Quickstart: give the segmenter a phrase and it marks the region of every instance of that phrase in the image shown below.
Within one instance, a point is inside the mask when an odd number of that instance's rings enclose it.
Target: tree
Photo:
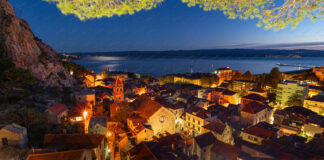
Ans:
[[[81,20],[91,19],[95,18],[110,17],[117,15],[119,16],[127,14],[131,15],[142,10],[150,10],[155,7],[159,4],[163,2],[165,0],[44,0],[44,1],[57,3],[57,6],[64,15],[73,14]]]
[[[276,88],[278,84],[283,77],[282,74],[276,66],[274,69],[273,67],[269,74],[266,78],[266,81],[267,85],[272,86],[270,87]]]
[[[257,77],[258,87],[260,88],[264,88],[266,84],[267,79],[266,81],[267,75],[268,74],[263,73],[263,74]]]
[[[324,1],[320,0],[285,0],[285,2],[280,5],[274,3],[274,0],[182,0],[183,3],[187,3],[189,7],[198,5],[201,9],[202,8],[206,11],[214,10],[218,10],[223,11],[223,13],[231,19],[237,19],[235,18],[246,19],[259,19],[258,26],[263,26],[267,29],[272,29],[276,30],[283,29],[290,25],[294,28],[302,21],[307,18],[314,20],[324,18]]]
[[[324,18],[324,1],[320,0],[287,0],[281,5],[276,6],[274,5],[270,6],[263,9],[260,22],[259,21],[258,26],[260,26],[264,25],[266,29],[268,29],[272,28],[276,30],[285,28],[289,25],[291,25],[293,29],[294,28],[302,21],[306,18],[308,18],[314,21],[315,20],[319,19]]]
[[[108,75],[107,72],[108,72],[106,68],[102,71],[102,78],[103,80],[108,79]]]
[[[210,82],[210,78],[205,76],[201,77],[200,79],[202,87],[210,87],[211,83]]]
[[[126,122],[127,118],[131,116],[133,112],[133,111],[132,107],[126,104],[118,104],[115,106],[118,106],[118,109],[117,109],[115,114],[111,117],[112,120],[118,122]]]
[[[153,80],[153,77],[149,75],[145,75],[141,77],[141,81],[145,82],[147,85],[152,78]]]
[[[42,144],[43,142],[43,138],[48,129],[47,121],[45,115],[40,111],[34,108],[30,108],[24,107],[18,111],[8,113],[1,117],[2,121],[8,123],[15,123],[23,126],[27,128],[28,132],[28,134],[29,144],[33,146],[38,146]]]
[[[294,94],[290,97],[289,98],[287,102],[286,101],[286,106],[290,107],[291,106],[303,106],[303,102],[301,97],[300,94],[296,93]]]
[[[242,76],[241,78],[242,80],[246,80],[250,81],[254,79],[254,77],[251,73],[250,71],[246,71]]]

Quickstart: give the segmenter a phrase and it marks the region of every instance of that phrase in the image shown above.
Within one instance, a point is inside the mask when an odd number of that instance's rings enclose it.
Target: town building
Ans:
[[[71,150],[69,151],[84,149],[85,151],[85,157],[90,157],[86,159],[90,158],[100,160],[105,160],[106,156],[107,148],[105,148],[105,146],[106,140],[104,135],[84,134],[46,134],[44,138],[44,149],[50,149],[58,151],[66,151]]]
[[[312,71],[320,81],[324,81],[324,66],[320,66],[322,67],[316,67],[312,69]]]
[[[308,94],[308,87],[307,85],[303,85],[302,82],[294,81],[290,81],[286,80],[283,82],[278,84],[277,90],[276,93],[276,103],[283,107],[288,107],[287,104],[291,97],[296,96],[303,102],[306,97]]]
[[[270,117],[272,109],[268,106],[254,101],[253,102],[247,103],[243,108],[241,111],[241,119],[243,123],[251,125],[254,125],[260,122],[270,122]]]
[[[235,105],[240,104],[240,97],[238,93],[225,89],[221,88],[214,88],[211,93],[211,97],[210,101],[215,102],[215,103],[220,105],[227,106],[230,104],[234,104]]]
[[[255,93],[250,93],[252,94],[249,94],[245,96],[241,97],[241,105],[243,106],[251,102],[257,102],[263,104],[265,104],[269,102],[269,99],[264,97],[260,95]]]
[[[183,119],[181,117],[183,114],[185,110],[185,103],[181,102],[171,103],[161,98],[156,98],[156,101],[162,105],[163,106],[170,110],[175,116],[175,128],[177,133],[178,133],[184,130],[183,125]]]
[[[91,117],[89,122],[88,131],[89,134],[95,134],[106,135],[107,131],[107,117],[105,116],[99,116],[95,117]]]
[[[240,152],[241,154],[240,148],[234,146],[227,143],[221,142],[223,141],[216,140],[212,147],[211,148],[211,160],[235,160],[239,159],[239,158]]]
[[[317,113],[317,114],[324,115],[324,96],[318,95],[316,96],[314,96],[310,98],[308,98],[304,100],[304,107],[313,111]]]
[[[124,159],[137,160],[169,160],[186,159],[182,153],[181,151],[183,146],[182,141],[183,143],[183,140],[179,134],[174,134],[162,137],[154,141],[146,142],[144,142],[138,144],[132,148],[127,152],[127,158]]]
[[[265,122],[261,122],[257,124],[246,129],[242,132],[242,140],[249,142],[254,144],[261,145],[264,140],[272,140],[276,137],[277,133],[278,130],[271,125]]]
[[[190,84],[192,84],[196,85],[201,86],[201,84],[202,84],[200,79],[202,78],[198,76],[192,76],[191,74],[185,75],[187,74],[177,74],[179,75],[175,75],[174,78],[174,83]]]
[[[211,149],[213,145],[216,141],[217,140],[214,135],[210,132],[208,132],[203,134],[202,134],[194,138],[192,149],[192,155],[196,155],[198,160],[210,160],[211,158]]]
[[[203,130],[203,126],[214,120],[216,120],[216,116],[212,113],[214,112],[210,112],[202,108],[194,106],[193,106],[186,110],[184,118],[185,123],[183,124],[185,129],[189,134],[189,135],[193,136],[193,137],[201,134],[204,133]]]
[[[308,88],[309,86],[308,97],[312,97],[318,95],[323,92],[324,92],[324,87],[323,86],[319,86],[309,85]]]
[[[122,81],[119,77],[117,77],[113,85],[113,93],[114,101],[115,103],[119,103],[124,101],[124,85]]]
[[[47,109],[46,109],[45,113],[49,123],[60,124],[62,119],[63,118],[67,118],[68,110],[68,108],[63,104],[59,103],[57,104],[52,106]]]
[[[140,117],[136,116],[138,117],[131,117],[127,118],[127,126],[130,130],[133,136],[136,140],[137,145],[138,144],[144,141],[151,141],[154,135],[154,133],[151,126],[147,123],[147,119],[143,118],[144,117]]]
[[[253,94],[251,93],[262,95],[260,96],[267,97],[267,92],[264,90],[260,88],[255,88],[253,89],[248,91],[248,94]]]
[[[291,106],[293,107],[288,107],[281,110],[276,110],[274,113],[274,119],[273,124],[279,128],[281,133],[281,134],[286,135],[298,134],[302,132],[309,136],[313,136],[321,132],[324,126],[324,117],[319,115],[307,108],[299,106]]]
[[[202,127],[203,129],[203,133],[211,132],[215,136],[218,141],[221,141],[228,144],[233,145],[234,145],[234,137],[232,135],[232,130],[230,126],[226,123],[224,123],[220,121],[213,121],[207,124]]]
[[[0,129],[0,137],[1,141],[0,145],[0,149],[6,146],[10,146],[21,147],[21,148],[25,147],[28,141],[27,133],[27,129],[24,127],[14,123],[7,125],[4,127]]]
[[[231,67],[226,67],[224,68],[219,68],[214,70],[214,74],[216,74],[219,78],[221,83],[222,82],[228,80],[232,80],[234,76],[239,75],[243,74],[242,73],[241,71],[235,71],[231,69],[229,68]]]
[[[75,98],[75,102],[78,104],[83,104],[90,107],[91,108],[93,108],[95,106],[96,102],[96,98],[95,93],[94,91],[89,89],[84,89],[86,90],[81,90],[80,92],[76,92],[74,96]]]
[[[156,101],[150,98],[143,95],[139,97],[133,102],[134,106],[134,113],[141,117],[146,119],[147,120],[147,124],[152,126],[152,129],[154,133],[154,136],[158,136],[160,134],[166,134],[164,133],[174,134],[175,132],[175,124],[176,116],[168,109]]]
[[[237,81],[233,81],[233,91],[236,92],[240,93],[241,95],[245,95],[247,94],[249,90],[253,90],[254,89],[257,87],[257,83],[255,81],[239,80],[235,80]]]
[[[90,156],[87,156],[86,151],[85,149],[81,149],[77,150],[59,151],[48,152],[40,151],[40,153],[36,152],[36,153],[34,152],[28,155],[26,159],[27,160],[51,160],[49,159],[56,160],[92,160],[94,159]]]

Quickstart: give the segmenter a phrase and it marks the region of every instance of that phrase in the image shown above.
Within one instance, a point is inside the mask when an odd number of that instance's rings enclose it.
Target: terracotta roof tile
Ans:
[[[275,136],[276,134],[277,133],[271,130],[266,129],[258,127],[259,126],[253,126],[249,128],[244,131],[246,133],[259,137],[266,139],[273,139]]]
[[[220,141],[216,140],[214,144],[211,149],[212,152],[216,153],[216,155],[222,155],[227,160],[236,160],[238,157],[240,153],[241,152],[239,148],[235,147]]]
[[[33,154],[29,154],[26,160],[81,160],[81,157],[82,159],[84,154],[85,156],[85,150],[81,149],[82,150],[75,150],[67,151],[57,152],[45,153]]]
[[[163,106],[159,103],[145,96],[140,96],[135,100],[133,104],[134,104],[135,112],[137,112],[139,113],[141,117],[148,119],[151,116]]]
[[[225,128],[226,128],[226,124],[225,124],[221,122],[216,121],[212,121],[212,122],[208,124],[203,126],[205,128],[211,131],[215,132],[219,134],[222,134],[223,133]]]
[[[68,109],[66,106],[60,103],[57,104],[52,106],[47,109],[49,111],[55,114],[56,115],[58,115],[65,111],[69,110]]]
[[[241,98],[248,99],[257,101],[264,102],[268,100],[268,99],[258,94],[252,93],[248,95],[247,95]]]
[[[245,106],[242,110],[242,112],[245,112],[255,114],[267,108],[268,107],[262,104],[254,101],[252,102],[251,102],[245,105]]]
[[[99,146],[100,144],[104,139],[105,138],[104,135],[84,134],[46,134],[44,138],[44,146],[49,148],[64,149],[77,149],[94,148]]]
[[[208,146],[213,144],[216,140],[215,136],[210,132],[206,132],[208,133],[205,133],[194,138],[196,143],[197,143],[200,148],[204,148]]]

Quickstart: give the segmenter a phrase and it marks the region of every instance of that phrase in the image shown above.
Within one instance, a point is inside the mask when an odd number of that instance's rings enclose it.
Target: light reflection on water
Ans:
[[[101,72],[103,69],[108,67],[112,71],[126,71],[135,72],[139,73],[143,75],[148,75],[159,76],[172,73],[185,73],[190,72],[190,65],[192,65],[194,72],[212,72],[214,69],[228,66],[235,70],[241,70],[244,72],[248,70],[255,74],[267,73],[274,67],[278,67],[276,64],[278,63],[296,65],[313,66],[319,66],[324,65],[324,57],[317,57],[289,58],[257,58],[253,57],[249,58],[244,57],[244,58],[237,57],[229,58],[223,58],[215,57],[210,59],[202,58],[170,58],[150,57],[146,58],[138,57],[123,57],[101,56],[88,56],[81,59],[74,61],[77,63],[84,66],[89,68],[97,73]],[[287,71],[298,70],[298,67],[286,67],[279,66],[280,71]]]

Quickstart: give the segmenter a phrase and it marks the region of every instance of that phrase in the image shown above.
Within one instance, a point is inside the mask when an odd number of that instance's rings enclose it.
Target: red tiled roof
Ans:
[[[175,104],[174,106],[173,104],[168,102],[164,99],[159,97],[160,98],[156,98],[155,101],[159,103],[163,106],[167,108],[169,108],[174,109],[175,108]]]
[[[147,126],[143,124],[138,124],[140,125],[137,125],[135,129],[133,131],[134,134],[136,135],[142,131],[142,130],[147,129],[152,130],[150,129],[151,127],[152,126]]]
[[[55,114],[56,115],[58,115],[65,111],[69,110],[68,109],[66,106],[60,103],[57,104],[52,106],[47,109],[49,111]]]
[[[209,117],[208,115],[211,113],[206,110],[202,108],[195,106],[191,106],[187,111],[187,113],[189,113],[200,118],[205,119]]]
[[[246,105],[245,106],[242,110],[242,112],[245,112],[255,114],[267,108],[266,106],[260,103],[254,101],[252,102],[251,102]]]
[[[114,85],[122,85],[123,84],[120,78],[118,76],[115,80]]]
[[[216,155],[222,155],[227,160],[236,160],[240,153],[241,152],[239,148],[235,147],[220,141],[216,140],[214,144],[211,149],[212,152],[216,153]]]
[[[46,147],[60,149],[79,149],[94,148],[98,147],[105,137],[104,135],[84,134],[46,134],[44,138],[44,146]]]
[[[212,122],[204,126],[203,127],[211,131],[215,132],[219,134],[222,134],[223,133],[225,128],[226,128],[226,124],[225,124],[221,122],[216,121],[212,121]]]
[[[82,150],[74,150],[58,152],[46,153],[33,154],[29,154],[26,160],[76,160],[81,159],[84,154],[85,150],[81,149]]]
[[[196,143],[197,143],[200,148],[204,148],[208,146],[213,144],[216,140],[215,136],[210,132],[206,132],[208,133],[205,133],[194,138]]]
[[[258,94],[252,93],[248,95],[247,95],[241,98],[248,99],[249,99],[257,101],[264,102],[268,100],[268,99]]]
[[[276,134],[277,133],[271,130],[264,129],[256,126],[253,126],[249,128],[244,131],[245,133],[253,135],[259,137],[266,139],[273,139],[275,136]]]
[[[266,91],[260,88],[255,88],[249,91],[261,93],[265,93]]]
[[[137,116],[135,117],[130,117],[129,116],[128,121],[132,121],[132,122],[134,125],[144,123],[148,122],[146,121],[148,120],[142,117]]]
[[[134,102],[135,113],[136,112],[138,112],[139,113],[141,117],[148,119],[151,116],[163,106],[159,103],[145,96],[139,96]]]

